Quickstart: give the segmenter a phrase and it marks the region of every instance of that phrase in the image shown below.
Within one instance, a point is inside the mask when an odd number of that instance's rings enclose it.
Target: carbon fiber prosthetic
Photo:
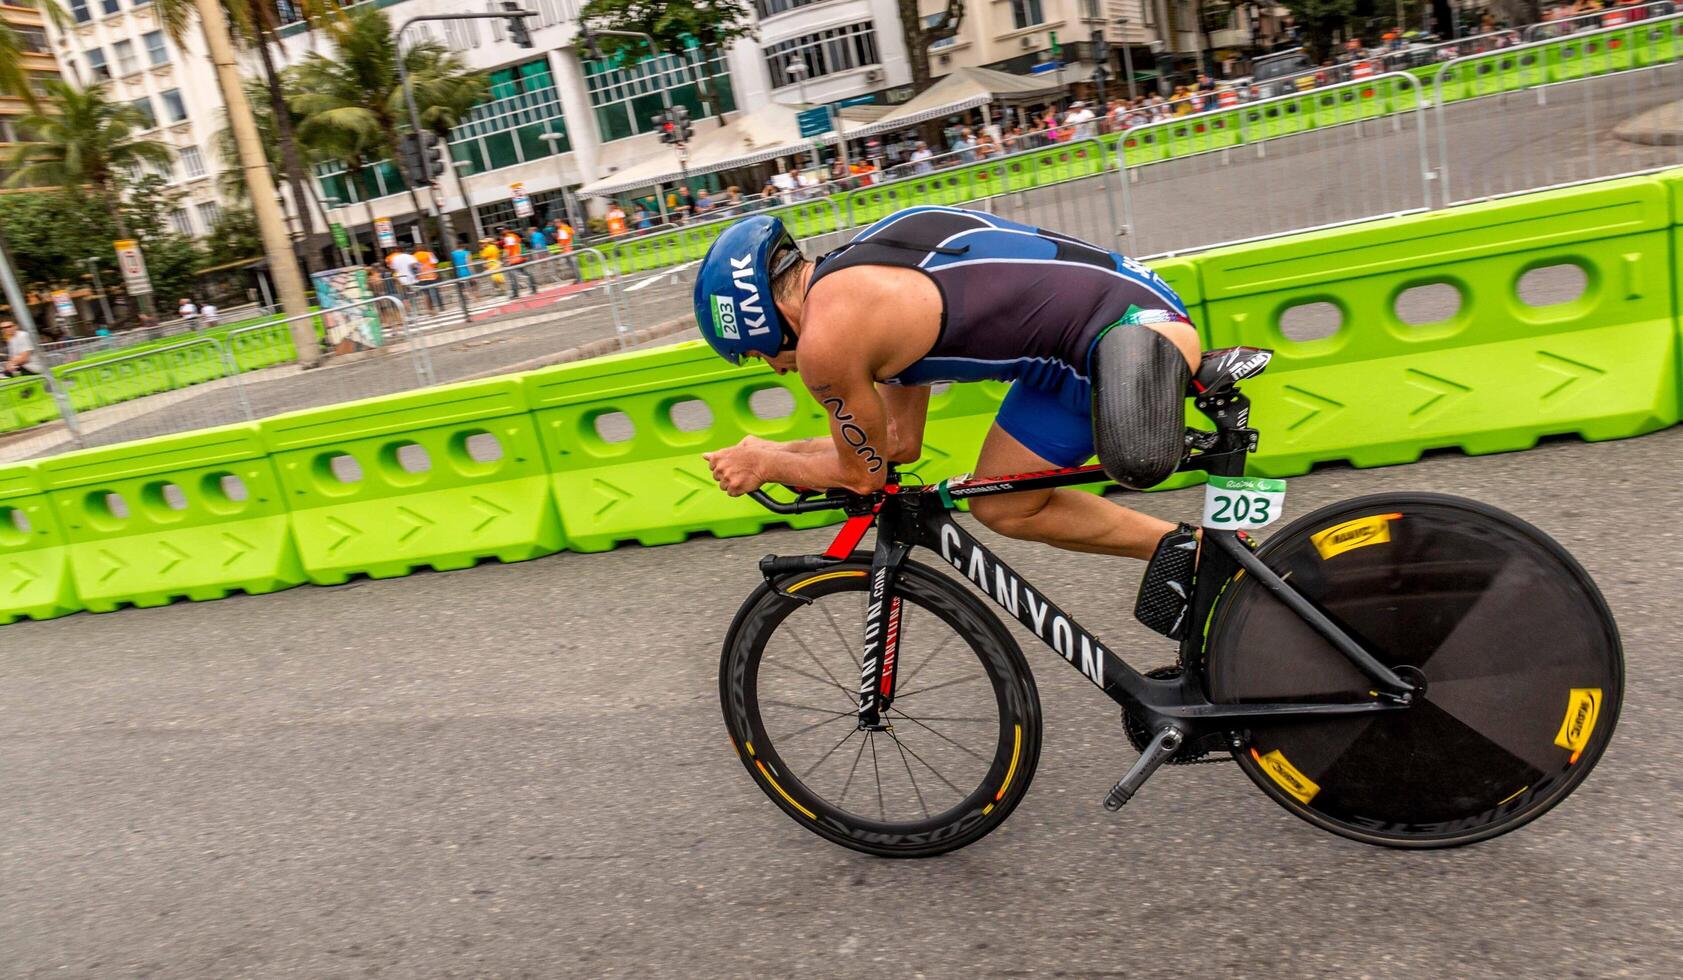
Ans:
[[[1122,324],[1102,335],[1093,352],[1093,427],[1097,457],[1106,473],[1120,484],[1133,489],[1144,489],[1160,483],[1174,472],[1184,451],[1184,399],[1191,372],[1181,351],[1164,336],[1142,325]]]

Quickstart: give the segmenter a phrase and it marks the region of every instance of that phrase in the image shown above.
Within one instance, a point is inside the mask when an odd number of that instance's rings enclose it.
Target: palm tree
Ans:
[[[335,126],[326,122],[304,118],[298,126],[299,139],[311,156],[319,160],[339,160],[345,165],[348,185],[363,189],[364,172],[370,161],[370,154],[377,160],[383,151],[373,148],[378,144],[365,134]],[[350,239],[356,263],[363,264],[362,248],[358,236],[352,233]],[[371,199],[365,196],[363,200],[370,230],[374,223]],[[287,71],[289,91],[296,67]],[[345,201],[347,207],[354,202]]]
[[[266,106],[277,155],[269,156],[271,167],[278,161],[291,192],[290,196],[300,215],[300,227],[304,236],[306,263],[310,271],[315,271],[323,245],[313,215],[305,200],[306,193],[314,196],[311,181],[305,170],[297,139],[295,121],[288,107],[282,76],[273,59],[269,45],[280,45],[280,7],[271,0],[222,0],[235,36],[242,45],[258,54],[262,70],[261,83],[247,83],[247,98],[257,115],[259,106]],[[289,5],[308,30],[338,14],[341,8],[339,0],[290,0]],[[270,134],[264,133],[265,147],[269,146]]]
[[[384,13],[368,6],[351,11],[328,29],[336,50],[332,58],[313,51],[291,70],[296,88],[288,103],[301,118],[300,132],[307,128],[315,132],[318,146],[325,140],[324,131],[338,130],[357,138],[357,150],[396,159],[401,132],[407,129],[404,99],[397,68],[398,53],[390,22]],[[413,44],[403,56],[405,68],[413,78],[430,69],[432,90],[442,92],[454,85],[465,85],[458,63],[438,42],[425,41]],[[424,213],[414,185],[406,178],[407,189],[417,218]]]
[[[121,237],[132,237],[121,206],[119,173],[143,164],[166,165],[173,159],[169,146],[155,140],[135,138],[133,134],[149,127],[150,123],[135,106],[108,102],[102,88],[79,89],[61,81],[47,81],[48,104],[19,119],[17,126],[30,134],[34,141],[18,144],[11,161],[19,169],[7,180],[7,186],[44,185],[61,187],[76,195],[91,186],[104,196]]]
[[[468,70],[456,55],[438,47],[418,46],[411,54],[412,61],[408,67],[422,127],[434,133],[440,140],[447,141],[452,130],[467,119],[475,107],[486,101],[490,94],[490,82],[485,74]]]
[[[10,24],[0,20],[0,96],[11,96],[23,99],[32,110],[39,109],[38,94],[30,84],[30,74],[23,64],[22,59],[27,52],[22,38]],[[35,6],[48,21],[61,28],[67,28],[73,24],[68,14],[56,0],[36,0]]]

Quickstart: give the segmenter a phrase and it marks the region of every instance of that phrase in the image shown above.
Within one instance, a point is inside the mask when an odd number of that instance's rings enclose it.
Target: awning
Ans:
[[[1025,77],[985,68],[965,67],[957,69],[913,99],[874,122],[864,126],[851,135],[862,136],[902,129],[933,119],[997,102],[1009,105],[1039,101],[1059,95],[1064,91],[1054,72],[1042,77]]]
[[[834,139],[800,137],[797,113],[806,106],[773,103],[751,112],[738,115],[721,128],[712,119],[699,119],[694,122],[695,139],[689,143],[687,172],[692,176],[754,165],[781,157],[803,154],[813,142],[834,143]],[[645,153],[646,159],[578,188],[579,197],[601,197],[681,180],[684,172],[672,147],[657,143]],[[857,106],[840,109],[837,114],[842,131],[848,138],[857,137],[883,107]]]

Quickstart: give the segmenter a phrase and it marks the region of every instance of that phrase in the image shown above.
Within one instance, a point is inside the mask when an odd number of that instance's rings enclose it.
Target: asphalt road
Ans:
[[[1638,439],[1484,458],[1438,457],[1407,468],[1326,471],[1292,481],[1289,513],[1380,488],[1432,489],[1487,499],[1537,523],[1578,555],[1605,592],[1624,634],[1629,688],[1618,735],[1599,768],[1563,806],[1511,836],[1453,852],[1401,854],[1328,837],[1276,808],[1229,764],[1163,771],[1117,816],[1101,810],[1103,794],[1132,759],[1113,708],[1048,651],[1030,648],[1048,721],[1044,755],[1028,798],[998,833],[939,860],[896,864],[843,851],[810,835],[764,800],[730,751],[716,704],[717,644],[763,553],[817,550],[825,530],[541,559],[528,563],[10,626],[0,630],[0,969],[4,977],[919,977],[1002,976],[1674,977],[1683,972],[1683,781],[1677,593],[1683,428]],[[1173,651],[1128,619],[1138,566],[1002,541],[998,550],[1139,668],[1168,661]],[[1142,508],[1176,518],[1197,512],[1196,491],[1143,497]]]

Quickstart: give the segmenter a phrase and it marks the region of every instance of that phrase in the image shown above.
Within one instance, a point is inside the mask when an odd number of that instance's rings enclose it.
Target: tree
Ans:
[[[215,241],[221,254],[230,260],[248,257],[260,257],[264,254],[261,236],[254,213],[248,208],[240,207],[223,208],[210,236]]]
[[[59,187],[78,195],[90,187],[103,197],[121,238],[133,237],[123,210],[119,173],[139,168],[142,164],[165,165],[173,158],[168,146],[155,140],[137,138],[133,134],[149,127],[149,122],[135,106],[108,102],[102,88],[79,89],[57,80],[47,82],[48,105],[19,119],[18,124],[34,141],[19,144],[12,158],[17,170],[7,181],[8,186],[46,185]]]
[[[0,208],[0,233],[9,243],[20,280],[26,284],[45,285],[71,280],[79,281],[85,267],[80,264],[82,259],[112,257],[111,242],[118,237],[112,213],[98,197],[57,189],[5,196],[5,206]],[[104,270],[109,273],[113,267],[108,261]]]
[[[705,67],[719,51],[736,40],[755,35],[751,10],[743,0],[689,0],[683,3],[658,2],[654,0],[590,0],[580,9],[580,20],[603,29],[644,33],[652,36],[662,52],[684,57],[683,53],[694,45],[699,55],[699,64],[691,63],[710,116],[717,117],[724,126],[722,102],[705,82]],[[607,35],[600,38],[599,47],[605,57],[621,56],[633,63],[649,55],[646,43],[636,39]]]
[[[24,67],[22,59],[28,51],[20,34],[8,22],[0,21],[0,95],[21,98],[33,110],[38,108],[38,94],[30,83],[30,72]],[[55,26],[68,29],[72,26],[71,18],[57,0],[35,0],[34,6]]]
[[[419,63],[410,66],[411,80],[422,127],[435,135],[442,141],[447,141],[452,130],[466,120],[475,107],[487,100],[490,94],[490,81],[483,73],[469,71],[456,55],[442,49],[422,48],[414,60]]]
[[[269,45],[280,45],[279,30],[281,26],[278,4],[261,0],[223,0],[233,33],[243,46],[257,53],[262,71],[261,81],[255,85],[248,79],[247,98],[262,128],[262,116],[267,116],[277,154],[268,157],[272,169],[278,169],[284,174],[304,238],[307,271],[316,272],[325,243],[326,229],[318,230],[307,196],[310,180],[305,171],[296,136],[296,122],[288,107],[281,74],[274,61]],[[338,16],[341,7],[337,0],[288,0],[288,9],[299,17],[307,30]],[[234,162],[238,158],[236,152],[223,158]],[[264,133],[265,149],[269,147],[270,134]],[[228,149],[234,149],[230,138]]]
[[[330,26],[329,33],[335,49],[332,57],[313,51],[289,70],[292,92],[287,103],[300,117],[299,133],[314,132],[317,145],[353,145],[360,155],[367,150],[395,160],[401,132],[408,130],[404,97],[397,70],[398,51],[388,17],[377,9],[361,6]],[[459,65],[442,45],[429,40],[413,44],[404,55],[405,69],[414,74],[452,62]],[[412,181],[404,177],[417,218],[424,214]],[[432,83],[443,87],[449,80],[437,76]]]
[[[943,12],[925,17],[919,11],[919,0],[897,0],[904,37],[911,63],[913,92],[920,92],[928,87],[931,81],[929,45],[954,37],[960,28],[965,14],[963,0],[947,0]]]
[[[1317,64],[1331,56],[1334,32],[1343,27],[1355,12],[1357,0],[1281,0],[1292,14],[1294,22],[1304,30],[1304,47],[1312,63]]]

